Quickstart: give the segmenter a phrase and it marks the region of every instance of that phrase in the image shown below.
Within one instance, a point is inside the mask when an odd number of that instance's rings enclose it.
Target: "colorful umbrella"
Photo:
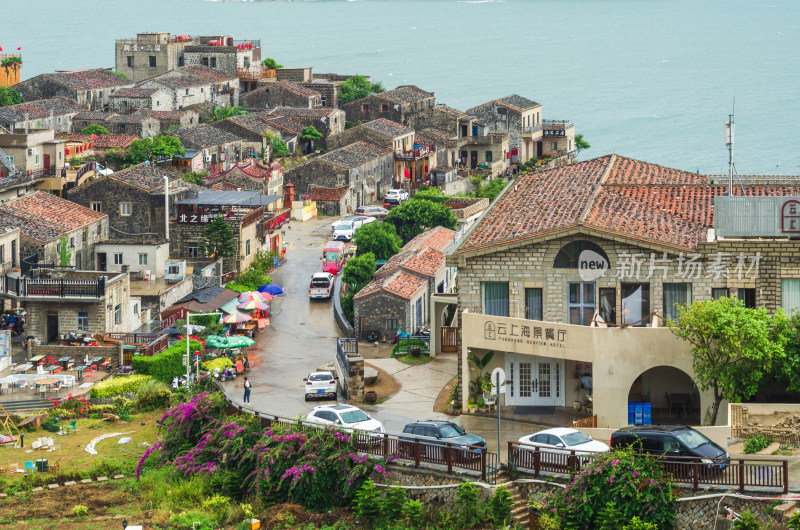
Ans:
[[[258,293],[268,293],[273,295],[282,294],[284,291],[282,287],[278,285],[274,284],[267,284],[258,288]]]
[[[224,336],[210,335],[206,340],[206,344],[211,347],[218,348],[234,348],[247,347],[255,345],[255,341],[249,337],[239,336]]]
[[[260,292],[254,291],[247,292],[241,293],[238,299],[239,303],[245,303],[254,300],[261,302],[266,302]]]
[[[224,323],[241,323],[251,321],[253,317],[240,313],[234,313],[227,315],[223,316],[221,320]]]
[[[254,299],[250,301],[243,303],[238,304],[237,307],[238,309],[247,311],[262,310],[269,310],[269,305],[263,302]]]

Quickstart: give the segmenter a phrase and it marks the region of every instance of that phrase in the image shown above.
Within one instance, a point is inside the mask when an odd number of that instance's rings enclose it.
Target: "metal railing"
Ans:
[[[691,485],[694,492],[702,485],[713,486],[735,486],[742,492],[748,487],[773,488],[781,488],[784,494],[788,493],[788,460],[769,460],[717,458],[710,460],[691,457],[641,455],[645,457],[657,458],[676,483]],[[545,472],[559,475],[573,475],[579,472],[592,461],[598,453],[569,450],[549,450],[508,440],[508,465],[523,470],[532,471],[536,477]]]
[[[358,356],[358,340],[354,338],[337,338],[337,356],[341,362],[344,371],[349,374],[349,356]]]
[[[24,277],[15,277],[3,275],[1,285],[4,293],[23,298],[32,297],[83,298],[99,299],[105,295],[105,278],[100,278],[96,280],[39,279],[31,279]]]
[[[543,131],[543,124],[538,125],[523,127],[522,133],[525,134],[535,135]]]
[[[398,338],[397,346],[397,353],[401,353],[405,354],[410,353],[411,348],[420,347],[420,354],[430,354],[430,338],[429,334],[424,336],[407,336]]]
[[[562,130],[574,127],[574,121],[570,120],[542,120],[542,124],[544,127],[544,129],[558,130]]]

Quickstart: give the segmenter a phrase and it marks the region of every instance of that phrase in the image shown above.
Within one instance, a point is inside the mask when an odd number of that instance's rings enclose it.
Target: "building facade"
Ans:
[[[71,100],[61,97],[57,97],[49,99],[43,99],[10,106],[0,107],[0,126],[13,133],[20,130],[39,129],[52,129],[56,132],[72,132],[73,127],[72,123],[73,117],[84,110],[82,106]]]
[[[372,94],[364,98],[343,104],[342,108],[346,114],[346,119],[351,122],[365,122],[383,118],[407,125],[411,114],[434,108],[435,104],[435,93],[427,92],[413,85],[404,85],[389,91]]]
[[[133,81],[117,75],[106,69],[92,69],[44,74],[26,80],[11,87],[19,92],[28,101],[61,97],[69,99],[90,110],[108,110],[111,94],[120,88],[133,86]]]

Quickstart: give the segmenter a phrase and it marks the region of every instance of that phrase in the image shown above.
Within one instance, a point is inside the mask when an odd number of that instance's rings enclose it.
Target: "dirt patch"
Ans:
[[[450,403],[451,401],[450,396],[453,388],[457,383],[458,377],[456,376],[445,385],[438,394],[434,404],[433,410],[436,412],[444,413],[446,409],[450,408]]]
[[[365,386],[365,392],[371,391],[375,391],[377,395],[379,404],[380,403],[388,399],[397,393],[401,388],[400,383],[394,378],[386,372],[369,363],[365,363],[365,366],[368,366],[378,371],[378,376],[375,384],[367,386]]]
[[[73,507],[77,505],[85,505],[88,509],[88,517],[112,515],[111,508],[129,504],[135,501],[131,494],[107,484],[77,484],[67,487],[63,486],[55,490],[46,490],[22,496],[11,496],[0,503],[0,518],[4,521],[27,521],[33,519],[53,519],[59,516],[66,518],[71,517]]]
[[[334,510],[330,513],[318,513],[310,512],[301,506],[293,504],[280,504],[269,507],[266,511],[264,528],[272,528],[276,527],[285,528],[290,524],[292,528],[303,526],[310,523],[316,526],[333,525],[339,521],[351,525],[355,523],[355,517],[349,510],[341,509]]]

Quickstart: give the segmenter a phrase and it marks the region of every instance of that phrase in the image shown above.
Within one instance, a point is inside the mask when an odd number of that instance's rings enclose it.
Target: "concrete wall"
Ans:
[[[180,66],[180,58],[187,43],[181,42],[169,42],[169,33],[163,34],[141,34],[135,39],[121,39],[115,42],[115,70],[124,74],[135,83],[144,79],[167,72]],[[150,67],[149,56],[156,56],[156,67]],[[133,57],[133,67],[128,66],[128,56]],[[166,35],[166,37],[157,37],[157,35]]]
[[[154,278],[160,278],[164,276],[165,263],[169,258],[169,243],[155,244],[140,244],[121,241],[113,241],[96,245],[95,250],[95,256],[100,253],[106,253],[106,270],[112,272],[122,272],[122,265],[128,265],[130,272],[150,270]],[[122,263],[116,265],[114,255],[122,253]],[[145,254],[147,263],[140,265],[139,254]],[[98,263],[91,264],[96,267]]]

